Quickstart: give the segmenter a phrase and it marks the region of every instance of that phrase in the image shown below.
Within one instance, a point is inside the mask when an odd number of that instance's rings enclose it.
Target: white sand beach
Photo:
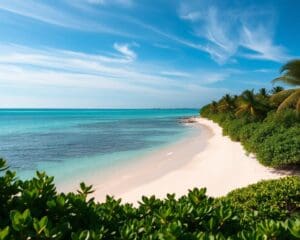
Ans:
[[[133,166],[126,167],[112,173],[110,177],[98,184],[94,184],[96,190],[93,196],[98,201],[103,201],[107,194],[115,196],[117,198],[122,198],[123,202],[137,203],[143,195],[147,196],[154,195],[160,198],[164,198],[167,193],[175,193],[177,197],[187,193],[188,189],[206,187],[208,196],[222,196],[234,189],[246,186],[264,179],[275,179],[285,175],[269,168],[262,166],[253,156],[247,155],[240,143],[231,141],[229,138],[222,135],[222,130],[218,125],[211,121],[203,118],[196,118],[196,123],[193,123],[195,128],[195,135],[189,138],[158,151],[140,160]]]

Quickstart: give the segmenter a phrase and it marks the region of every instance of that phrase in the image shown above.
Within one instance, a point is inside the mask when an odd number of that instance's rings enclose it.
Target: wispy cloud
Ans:
[[[247,27],[248,26],[243,26],[241,38],[241,45],[242,45],[256,52],[257,53],[248,54],[244,54],[245,57],[255,59],[264,59],[281,62],[286,60],[290,58],[286,53],[286,49],[282,46],[273,44],[273,42],[271,38],[270,37],[270,31],[267,31],[263,25],[259,25],[261,26],[256,27],[255,32],[254,30]]]
[[[161,75],[169,76],[180,77],[186,78],[187,77],[191,77],[191,74],[187,73],[187,72],[171,71],[163,71],[162,70]]]
[[[125,22],[130,25],[133,29],[138,26],[150,35],[154,35],[152,38],[153,40],[166,39],[179,44],[205,52],[205,48],[201,45],[162,30],[160,28],[147,23],[135,17],[111,13],[100,9],[92,5],[99,4],[110,4],[114,3],[125,4],[131,4],[133,1],[119,0],[121,1],[91,0],[93,2],[88,2],[88,0],[84,0],[74,1],[66,0],[67,7],[71,7],[70,12],[65,9],[61,9],[55,8],[45,3],[29,0],[25,2],[16,0],[4,0],[0,2],[0,9],[16,14],[50,24],[58,26],[82,31],[106,33],[130,38],[147,40],[148,39],[129,30],[124,30],[123,23]],[[83,18],[81,15],[72,14],[72,8],[76,8],[81,11],[87,16],[87,13],[92,16]],[[119,21],[123,22],[121,27],[112,25],[111,22],[117,22]],[[103,21],[98,21],[100,16]],[[156,47],[162,47],[161,44]]]
[[[81,0],[82,2],[86,2],[92,4],[109,5],[118,5],[125,6],[130,7],[128,6],[133,6],[134,2],[133,0]]]
[[[202,17],[200,12],[198,11],[192,11],[184,13],[180,16],[183,19],[193,21],[195,21],[201,18]]]
[[[179,10],[179,16],[184,20],[189,21],[194,30],[195,35],[199,37],[199,39],[202,43],[202,50],[203,50],[210,54],[211,58],[220,64],[223,64],[237,57],[242,57],[254,59],[271,60],[271,61],[282,62],[289,58],[284,47],[275,44],[273,38],[272,40],[274,30],[272,22],[273,20],[273,13],[271,10],[265,11],[260,10],[254,7],[249,7],[245,9],[240,9],[236,8],[221,10],[218,5],[208,5],[202,2],[198,3],[193,1],[183,3]],[[243,47],[253,51],[253,54],[240,54],[239,49]]]
[[[46,48],[42,49],[36,49],[18,45],[4,45],[2,44],[0,48],[1,53],[0,58],[0,84],[1,88],[11,88],[20,87],[33,90],[39,88],[46,88],[49,93],[55,89],[78,89],[75,91],[93,91],[97,89],[100,91],[117,91],[125,93],[134,93],[138,95],[143,94],[149,97],[149,101],[155,102],[157,98],[162,100],[161,106],[168,103],[171,107],[172,101],[176,101],[181,107],[185,100],[181,103],[175,99],[175,96],[179,97],[189,98],[191,102],[197,103],[199,95],[206,95],[213,93],[221,95],[224,89],[217,89],[207,86],[212,82],[224,79],[223,75],[217,76],[202,69],[201,78],[194,78],[199,74],[190,74],[170,68],[163,67],[164,70],[148,65],[144,65],[132,61],[133,54],[123,45],[114,46],[117,50],[118,48],[123,55],[114,55],[112,51],[110,56],[89,54],[77,52]],[[192,95],[194,99],[190,99]]]
[[[124,44],[114,43],[114,45],[113,45],[116,50],[122,54],[129,60],[135,60],[137,56],[137,54],[129,47],[133,45],[134,44]]]
[[[276,69],[272,69],[262,68],[260,69],[255,69],[254,72],[264,73],[277,72],[279,71]]]
[[[150,36],[151,41],[170,41],[171,45],[178,44],[209,54],[213,60],[220,64],[236,61],[237,58],[242,58],[266,60],[281,62],[285,61],[290,57],[287,53],[287,49],[283,46],[276,44],[273,39],[274,33],[274,13],[272,9],[263,10],[250,6],[243,9],[236,7],[221,9],[218,3],[213,3],[194,1],[185,1],[180,3],[178,14],[182,20],[188,22],[193,30],[193,35],[191,39],[188,35],[184,37],[171,31],[165,31],[159,26],[147,23],[137,15],[116,14],[112,11],[105,11],[102,6],[135,6],[134,0],[78,0],[74,1],[66,0],[62,2],[63,7],[52,6],[44,2],[29,0],[25,1],[11,0],[4,0],[0,2],[0,9],[16,14],[47,23],[63,27],[77,30],[112,34],[133,39],[142,39],[147,42]],[[125,51],[134,59],[134,52],[127,46],[118,46],[120,50]],[[147,36],[141,34],[137,35],[133,29],[138,28],[145,32]],[[252,51],[251,53],[246,53],[241,50],[243,47]],[[156,44],[157,47],[164,48],[169,45]],[[125,21],[128,27],[125,30],[122,26]],[[77,11],[81,11],[79,15]]]
[[[160,73],[161,75],[183,79],[192,79],[197,82],[198,80],[204,87],[204,85],[208,85],[214,83],[223,81],[231,75],[232,71],[229,69],[225,69],[221,71],[219,70],[212,71],[206,70],[198,70],[194,71],[191,73],[179,71],[163,71]]]
[[[16,14],[21,16],[26,17],[49,24],[55,25],[61,27],[77,30],[89,32],[98,32],[130,37],[133,36],[127,32],[120,29],[113,28],[113,27],[90,18],[86,17],[81,17],[77,14],[73,14],[72,11],[65,6],[65,8],[57,8],[45,3],[38,1],[28,0],[24,1],[12,0],[4,0],[0,2],[0,10],[4,10],[8,12]]]

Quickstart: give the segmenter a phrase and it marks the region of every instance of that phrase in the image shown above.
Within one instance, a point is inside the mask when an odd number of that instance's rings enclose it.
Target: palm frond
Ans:
[[[300,79],[293,76],[287,75],[289,74],[285,74],[281,76],[272,80],[272,83],[275,83],[280,81],[285,83],[291,85],[295,86],[300,85]]]
[[[300,59],[294,59],[296,60],[292,60],[288,62],[284,65],[281,67],[280,71],[281,73],[286,72],[291,74],[289,75],[294,75],[296,77],[300,78]]]
[[[245,106],[240,106],[237,110],[235,114],[238,118],[240,116],[247,112],[247,107]]]
[[[296,106],[296,111],[299,115],[300,113],[300,98],[299,98],[297,103]]]
[[[282,102],[296,90],[294,89],[287,89],[289,90],[284,90],[272,95],[270,99],[270,102],[276,105],[276,106],[280,104]]]
[[[300,85],[300,60],[298,59],[290,61],[289,62],[282,66],[281,70],[280,71],[282,74],[283,75],[279,77],[274,79],[272,82],[274,83],[275,82],[281,81],[288,84],[295,86],[296,86]]]
[[[277,112],[281,112],[283,110],[287,108],[295,105],[297,106],[298,102],[300,99],[300,89],[296,90],[298,91],[295,91],[288,96],[279,106],[277,110]]]

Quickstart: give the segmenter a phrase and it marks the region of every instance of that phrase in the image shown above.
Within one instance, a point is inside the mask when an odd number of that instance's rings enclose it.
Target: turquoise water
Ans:
[[[110,167],[125,164],[129,161],[178,140],[191,133],[192,129],[180,123],[179,118],[197,115],[199,110],[193,109],[150,109],[128,110],[104,110],[94,109],[86,110],[82,109],[74,110],[40,110],[28,109],[24,110],[18,109],[1,109],[0,114],[0,156],[6,159],[10,167],[17,172],[23,178],[31,177],[36,170],[42,170],[56,177],[57,181],[61,181],[96,171],[100,173]]]

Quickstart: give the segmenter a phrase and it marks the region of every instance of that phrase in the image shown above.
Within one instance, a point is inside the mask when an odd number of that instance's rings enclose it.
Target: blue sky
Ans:
[[[289,59],[300,57],[300,17],[299,13],[300,2],[291,0],[271,1],[246,1],[154,0],[64,0],[59,1],[47,0],[42,1],[26,0],[0,0],[0,107],[78,107],[105,108],[198,107],[227,93],[237,93],[246,88],[253,89],[264,87],[271,88],[271,80],[278,75],[278,68]]]

